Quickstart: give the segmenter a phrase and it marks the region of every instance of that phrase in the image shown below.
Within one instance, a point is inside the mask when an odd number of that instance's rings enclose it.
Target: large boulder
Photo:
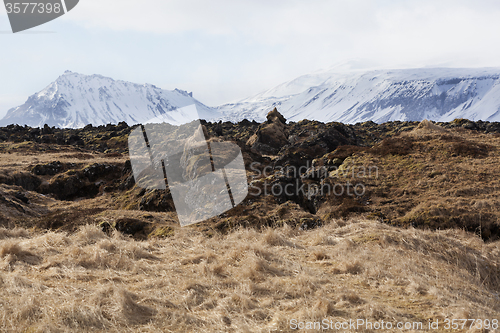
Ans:
[[[251,136],[247,142],[248,145],[260,152],[265,154],[276,155],[282,147],[288,144],[288,132],[285,118],[274,107],[273,111],[269,112],[267,116],[267,121],[259,126],[255,134]]]

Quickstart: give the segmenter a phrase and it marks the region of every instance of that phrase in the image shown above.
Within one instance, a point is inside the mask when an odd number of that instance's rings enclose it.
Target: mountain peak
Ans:
[[[56,81],[60,80],[64,80],[70,78],[77,78],[89,81],[90,80],[98,79],[102,79],[112,81],[116,81],[110,77],[108,77],[98,74],[89,74],[91,75],[70,71],[71,70],[67,70],[61,75],[56,80]]]
[[[164,90],[150,84],[142,85],[124,81],[116,81],[111,78],[98,75],[85,75],[66,70],[63,74],[41,91],[29,97],[24,104],[16,108],[11,109],[0,122],[0,126],[16,123],[22,125],[26,124],[33,127],[42,127],[46,124],[58,127],[83,127],[89,124],[96,126],[125,121],[129,124],[143,123],[160,116],[173,124],[181,121],[173,116],[169,117],[168,112],[194,104],[196,104],[200,118],[208,120],[220,118],[219,113],[214,109],[206,106],[195,99],[189,93],[177,89],[173,91]]]

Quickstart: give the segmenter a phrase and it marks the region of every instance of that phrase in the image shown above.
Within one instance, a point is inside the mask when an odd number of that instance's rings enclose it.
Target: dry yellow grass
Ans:
[[[37,164],[43,164],[58,161],[65,163],[85,164],[96,163],[108,163],[123,162],[129,156],[110,157],[102,153],[76,153],[73,151],[68,149],[68,151],[43,153],[37,152],[25,152],[23,151],[11,153],[0,153],[0,168],[8,170],[10,168],[13,170],[26,169]],[[12,145],[5,143],[0,143],[0,149],[6,149]]]
[[[108,237],[95,226],[85,226],[75,233],[50,232],[40,233],[19,229],[0,229],[0,331],[7,332],[267,332],[272,331],[293,332],[288,321],[294,319],[308,321],[327,319],[334,322],[360,318],[373,321],[412,322],[451,318],[466,319],[471,318],[500,319],[500,241],[485,244],[479,237],[458,230],[432,231],[396,228],[373,221],[351,220],[347,222],[334,220],[324,227],[309,231],[302,231],[286,227],[260,232],[247,228],[211,238],[191,228],[179,229],[171,238],[136,241],[116,233]]]

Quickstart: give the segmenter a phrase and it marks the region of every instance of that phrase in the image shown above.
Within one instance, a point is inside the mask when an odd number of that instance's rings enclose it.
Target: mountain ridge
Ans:
[[[35,127],[42,127],[46,122],[49,126],[66,127],[82,127],[88,124],[99,125],[124,121],[129,124],[144,123],[152,119],[161,119],[174,124],[184,121],[169,112],[195,103],[201,119],[212,121],[230,121],[237,122],[243,119],[265,121],[266,113],[276,107],[290,121],[299,121],[305,119],[327,122],[334,121],[353,124],[358,122],[371,121],[378,123],[390,121],[420,121],[424,119],[444,122],[459,118],[473,120],[500,121],[500,68],[435,68],[348,70],[335,68],[306,74],[238,102],[226,104],[216,107],[210,107],[193,98],[191,93],[177,89],[171,91],[161,89],[152,84],[137,84],[105,77],[99,74],[85,75],[67,71],[41,91],[30,96],[24,104],[10,110],[0,122],[1,127],[12,123],[25,124]]]
[[[10,109],[5,117],[0,121],[0,125],[4,126],[12,123],[25,124],[35,127],[41,127],[45,124],[58,127],[82,127],[88,124],[99,125],[124,121],[130,124],[145,122],[156,117],[163,116],[176,109],[195,104],[201,118],[215,118],[219,116],[215,109],[208,107],[192,97],[192,93],[177,89],[170,91],[159,88],[151,84],[138,84],[114,79],[97,74],[87,75],[67,71],[53,82],[39,92],[30,96],[25,103],[15,108]],[[177,120],[171,117],[170,121],[175,124]]]
[[[297,121],[304,119],[316,120],[325,122],[332,121],[351,123],[370,121],[381,123],[388,121],[420,121],[427,118],[436,121],[450,121],[457,118],[496,121],[500,120],[500,68],[463,69],[459,68],[424,68],[420,69],[368,70],[338,72],[334,69],[305,75],[237,103],[223,105],[219,109],[231,119],[253,116],[256,121],[263,121],[266,111],[276,106],[288,120]],[[313,82],[309,87],[303,82]]]

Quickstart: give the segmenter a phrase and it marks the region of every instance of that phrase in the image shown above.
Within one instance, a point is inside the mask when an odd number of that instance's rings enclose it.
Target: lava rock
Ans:
[[[29,200],[23,192],[19,192],[15,193],[14,197],[22,202],[26,204],[29,204]]]
[[[286,124],[286,119],[275,109],[267,114],[267,121],[259,126],[255,134],[247,141],[247,145],[251,146],[252,148],[264,153],[271,154],[276,154],[283,146],[288,144],[288,138],[289,136]]]
[[[116,230],[117,230],[125,234],[131,235],[135,235],[136,233],[143,232],[148,223],[142,221],[137,219],[127,218],[122,218],[117,220],[115,226]]]
[[[36,175],[55,175],[62,172],[66,170],[66,165],[62,163],[59,161],[55,161],[50,163],[41,165],[40,164],[35,166],[31,169],[31,172]]]
[[[169,190],[151,190],[153,191],[146,192],[139,203],[139,210],[147,211],[160,212],[168,212],[175,211],[175,206],[171,195]]]

